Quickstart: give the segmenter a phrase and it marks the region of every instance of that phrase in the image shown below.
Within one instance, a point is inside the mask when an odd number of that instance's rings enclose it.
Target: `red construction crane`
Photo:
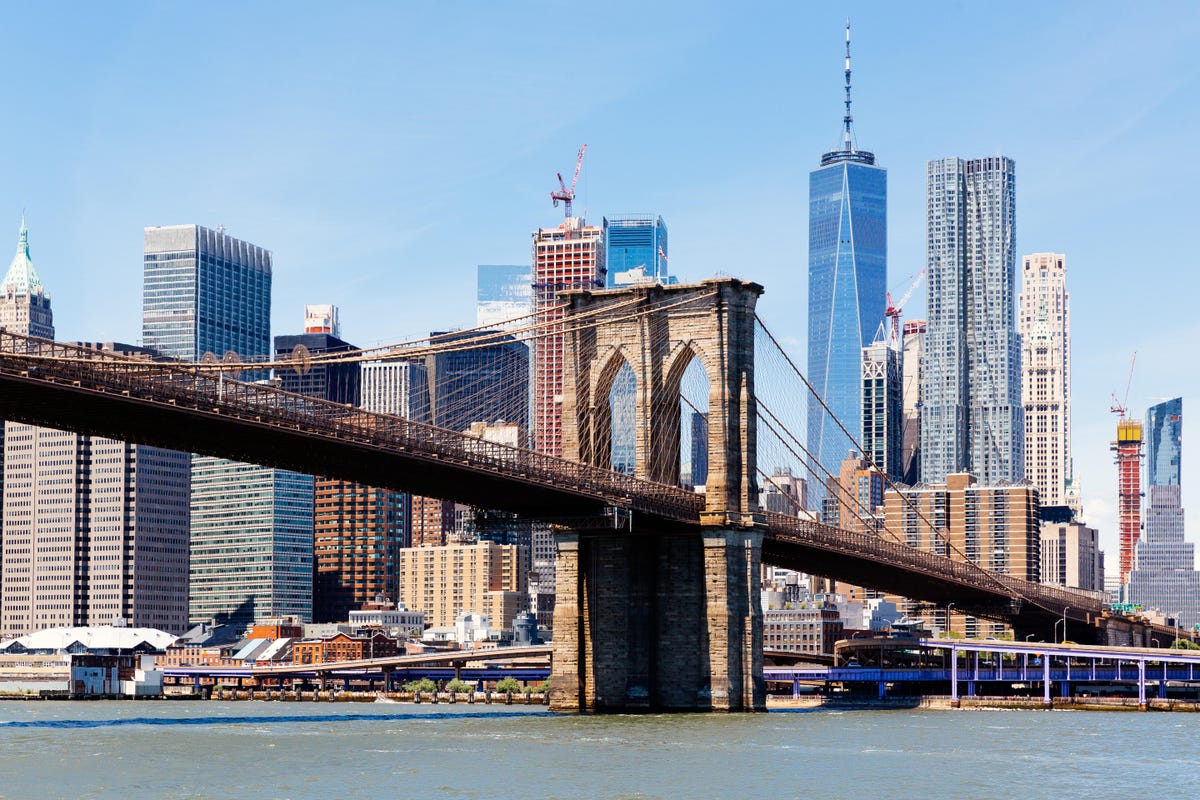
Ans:
[[[572,215],[572,205],[584,155],[587,147],[586,143],[579,149],[573,179],[569,189],[566,186],[560,173],[556,173],[561,189],[550,192],[554,207],[559,206],[559,201],[563,201],[565,208],[565,217],[569,219]]]
[[[1114,391],[1112,394],[1112,403],[1110,407],[1111,412],[1117,414],[1122,418],[1126,417],[1128,395],[1130,390],[1133,372],[1136,360],[1136,351],[1134,351],[1131,358],[1126,388],[1123,399],[1119,401]]]
[[[893,304],[891,293],[887,292],[887,307],[885,311],[885,318],[891,318],[891,338],[893,343],[898,343],[900,339],[900,319],[903,307],[908,301],[924,276],[926,271],[923,267],[917,274],[913,282],[898,302]]]

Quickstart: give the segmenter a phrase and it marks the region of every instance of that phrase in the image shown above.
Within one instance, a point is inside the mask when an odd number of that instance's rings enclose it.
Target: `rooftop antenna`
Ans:
[[[850,22],[848,17],[846,23],[846,45],[845,68],[845,95],[844,134],[843,148],[847,152],[852,151],[851,83]]]

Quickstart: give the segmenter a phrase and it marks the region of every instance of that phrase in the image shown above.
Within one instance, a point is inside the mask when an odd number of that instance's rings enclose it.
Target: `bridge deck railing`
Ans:
[[[686,490],[480,438],[393,415],[367,411],[355,407],[296,394],[265,384],[244,382],[179,362],[156,361],[0,332],[0,370],[52,382],[72,384],[103,392],[123,394],[147,402],[176,406],[376,447],[404,451],[418,456],[500,474],[579,493],[587,497],[602,497],[608,504],[685,522],[698,522],[705,498]]]
[[[964,585],[983,588],[1050,609],[1073,609],[1077,611],[1099,613],[1103,606],[1103,594],[1044,585],[1006,576],[1000,576],[969,562],[954,560],[942,554],[928,552],[903,543],[887,541],[874,534],[846,530],[779,513],[767,512],[766,517],[773,536],[781,540],[809,543],[833,550],[852,553],[896,565],[928,575],[951,580]]]

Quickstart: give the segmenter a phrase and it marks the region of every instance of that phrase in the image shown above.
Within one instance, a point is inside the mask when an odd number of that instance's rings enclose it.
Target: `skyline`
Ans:
[[[661,214],[672,231],[672,272],[694,281],[721,271],[765,284],[762,313],[798,359],[805,351],[806,267],[806,176],[841,139],[843,28],[848,11],[854,28],[854,134],[889,168],[889,290],[902,289],[924,261],[924,172],[928,159],[1005,154],[1017,162],[1017,254],[1065,252],[1072,309],[1075,474],[1082,480],[1084,519],[1099,529],[1110,560],[1116,556],[1116,477],[1108,447],[1116,429],[1109,393],[1122,394],[1131,350],[1139,351],[1129,404],[1138,419],[1157,398],[1192,395],[1200,379],[1179,369],[1174,350],[1200,333],[1188,302],[1197,285],[1185,272],[1194,204],[1171,202],[1175,187],[1195,182],[1200,166],[1178,154],[1196,136],[1200,90],[1190,49],[1200,40],[1200,11],[1184,5],[1024,8],[1018,19],[996,19],[974,8],[919,11],[856,3],[823,13],[783,6],[751,18],[713,6],[659,6],[644,12],[646,25],[630,30],[615,14],[572,26],[548,3],[520,13],[478,5],[472,27],[454,26],[436,10],[359,6],[335,12],[314,6],[282,19],[265,8],[238,9],[235,27],[217,10],[198,17],[181,8],[82,10],[65,23],[38,18],[35,9],[12,9],[13,24],[24,32],[0,58],[22,84],[12,104],[22,116],[0,134],[8,153],[0,215],[16,234],[22,206],[28,209],[33,260],[52,298],[60,339],[139,341],[142,228],[193,223],[217,227],[274,252],[273,335],[299,333],[305,303],[337,303],[347,338],[366,346],[473,323],[476,264],[527,263],[532,232],[562,219],[548,200],[556,171],[567,171],[580,144],[589,143],[575,207],[590,219],[633,212]],[[436,286],[460,286],[437,307],[419,300]],[[559,116],[540,113],[554,96],[570,92]],[[1197,487],[1185,482],[1183,506],[1197,508]],[[186,60],[150,45],[167,38]],[[921,315],[920,289],[904,318]]]

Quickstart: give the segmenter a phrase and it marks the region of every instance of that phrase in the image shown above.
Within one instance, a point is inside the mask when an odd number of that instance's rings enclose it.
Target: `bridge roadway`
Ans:
[[[178,362],[151,362],[0,332],[0,418],[311,473],[315,464],[328,476],[512,512],[574,528],[602,527],[617,508],[629,512],[628,528],[663,533],[698,531],[705,498],[687,490],[475,438],[465,434],[290,393],[266,385],[242,383]],[[724,520],[729,525],[765,524],[764,561],[866,586],[1012,623],[1017,631],[1047,631],[1055,619],[1068,618],[1073,640],[1090,639],[1103,608],[1103,595],[1044,586],[993,574],[973,565],[867,535],[776,514],[758,514]]]

